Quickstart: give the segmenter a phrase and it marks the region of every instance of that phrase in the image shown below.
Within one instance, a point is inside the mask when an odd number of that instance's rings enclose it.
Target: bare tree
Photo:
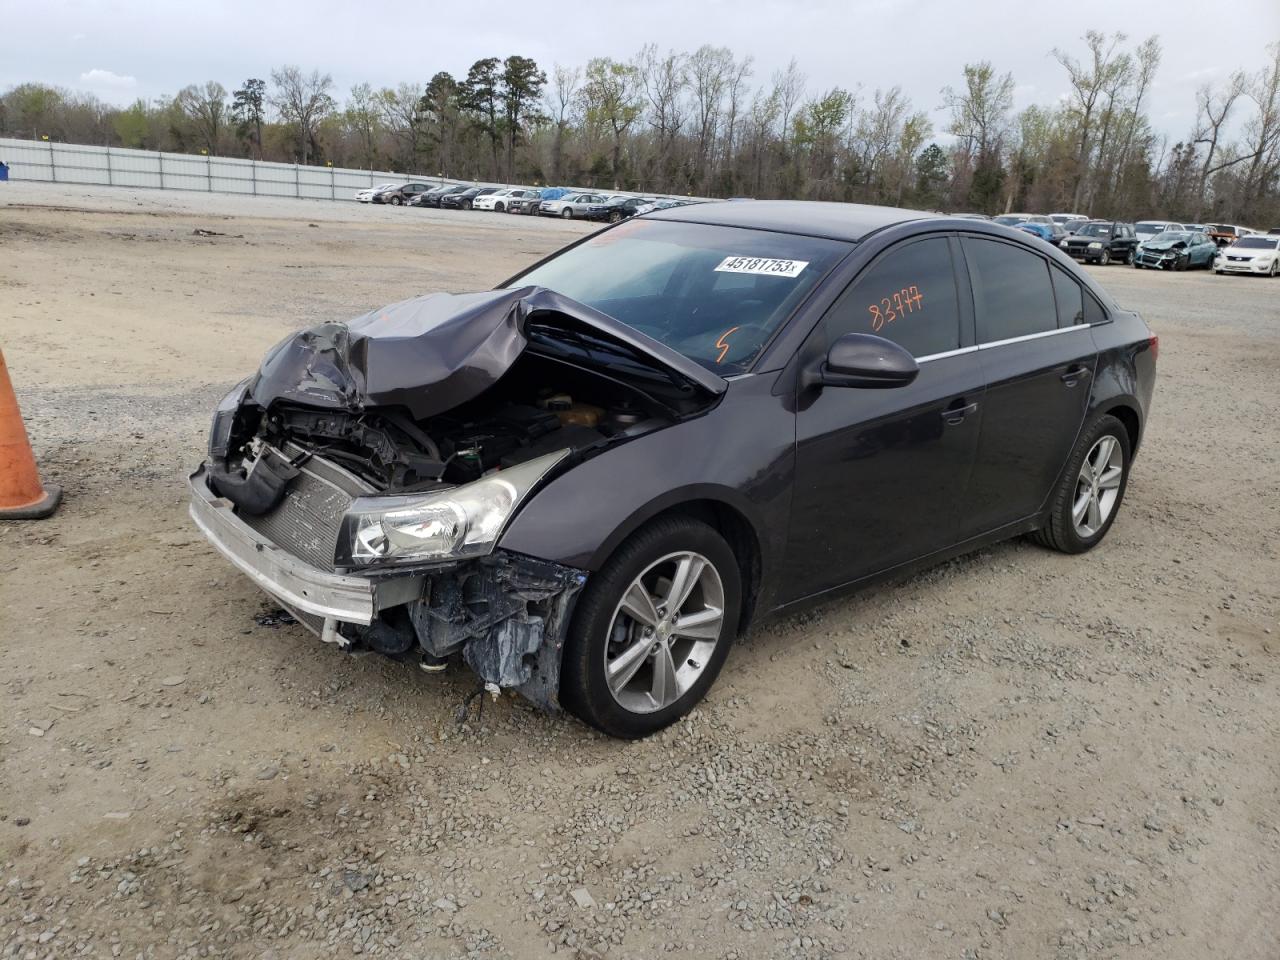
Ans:
[[[670,177],[674,142],[683,129],[685,118],[685,106],[684,95],[688,86],[688,55],[671,51],[661,55],[656,44],[650,43],[642,48],[635,60],[647,103],[648,122],[655,135],[655,168],[660,177]]]
[[[558,64],[553,67],[550,89],[545,95],[554,130],[552,148],[550,182],[559,183],[563,176],[563,156],[565,135],[569,125],[570,113],[576,101],[582,72],[577,68],[570,68]]]
[[[182,89],[175,98],[174,104],[190,122],[198,140],[210,154],[217,154],[221,139],[226,132],[229,120],[229,107],[226,89],[217,81],[209,81],[202,85],[190,85]]]
[[[1258,113],[1245,130],[1250,161],[1244,184],[1243,204],[1254,205],[1269,191],[1274,193],[1280,191],[1280,41],[1269,45],[1270,63],[1246,84],[1245,94],[1255,103]]]
[[[335,104],[330,92],[333,86],[332,76],[314,70],[307,76],[296,66],[287,65],[270,71],[274,89],[270,101],[285,122],[294,128],[299,142],[301,163],[306,164],[310,161],[319,123],[332,112]]]
[[[1076,165],[1072,203],[1074,209],[1079,209],[1083,204],[1088,185],[1088,180],[1094,148],[1100,101],[1117,85],[1117,75],[1131,70],[1129,56],[1118,49],[1127,39],[1123,33],[1116,33],[1109,39],[1100,32],[1091,30],[1086,32],[1084,39],[1089,50],[1088,63],[1082,63],[1056,47],[1051,54],[1067,71],[1073,94],[1072,107],[1076,114]]]
[[[1210,176],[1224,166],[1213,166],[1224,127],[1236,103],[1243,94],[1247,81],[1246,75],[1238,71],[1229,78],[1225,87],[1219,90],[1207,84],[1197,90],[1197,105],[1198,111],[1196,132],[1193,143],[1206,146],[1205,157],[1200,170],[1198,195],[1199,199],[1195,214],[1197,221],[1202,216],[1205,195]]]

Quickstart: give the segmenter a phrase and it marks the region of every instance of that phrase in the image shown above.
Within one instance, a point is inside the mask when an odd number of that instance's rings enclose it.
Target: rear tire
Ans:
[[[717,676],[737,635],[742,596],[741,574],[735,556],[723,537],[709,525],[687,517],[673,517],[653,522],[629,538],[589,580],[578,602],[566,639],[559,695],[564,707],[585,722],[610,735],[627,739],[642,738],[679,720],[701,700]],[[679,591],[681,557],[689,559],[687,589]],[[667,611],[663,601],[675,592],[684,594],[669,602],[677,608]],[[631,615],[630,610],[648,610],[648,627],[644,617]],[[680,632],[681,623],[701,633],[685,635]],[[632,602],[639,588],[641,602]]]
[[[1081,553],[1093,548],[1104,538],[1119,512],[1127,485],[1131,461],[1131,447],[1126,427],[1115,417],[1104,415],[1092,422],[1081,434],[1051,499],[1044,526],[1031,535],[1042,546],[1070,554]]]

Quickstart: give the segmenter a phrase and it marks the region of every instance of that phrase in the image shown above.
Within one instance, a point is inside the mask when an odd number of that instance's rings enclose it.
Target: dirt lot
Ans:
[[[454,713],[474,682],[466,670],[430,677],[374,657],[348,658],[294,626],[259,626],[264,597],[206,545],[186,518],[183,476],[200,459],[212,403],[287,331],[429,290],[484,288],[586,229],[580,225],[491,215],[9,184],[0,191],[0,336],[46,479],[65,485],[67,502],[51,521],[0,526],[0,957],[653,957],[668,952],[699,958],[1277,958],[1280,950],[1280,281],[1102,268],[1097,274],[1123,304],[1140,309],[1162,338],[1155,413],[1119,521],[1097,552],[1073,559],[1012,541],[909,580],[756,627],[693,718],[646,742],[624,745],[506,697],[460,728]]]

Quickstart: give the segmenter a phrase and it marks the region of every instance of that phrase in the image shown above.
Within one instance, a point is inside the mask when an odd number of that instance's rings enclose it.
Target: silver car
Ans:
[[[603,203],[610,198],[609,195],[585,192],[566,195],[560,199],[540,202],[540,215],[557,216],[568,219],[584,215],[589,207]]]

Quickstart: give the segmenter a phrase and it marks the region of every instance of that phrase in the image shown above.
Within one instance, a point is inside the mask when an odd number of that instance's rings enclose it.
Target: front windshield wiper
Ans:
[[[567,343],[577,347],[591,360],[604,364],[603,360],[595,356],[596,351],[634,362],[645,372],[659,375],[674,386],[682,393],[687,393],[690,387],[682,378],[642,350],[614,340],[550,324],[531,323],[526,326],[527,333],[544,341],[549,340],[559,344]]]

